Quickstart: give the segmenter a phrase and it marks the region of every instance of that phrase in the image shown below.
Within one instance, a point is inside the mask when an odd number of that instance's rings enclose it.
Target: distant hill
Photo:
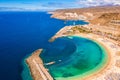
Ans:
[[[54,11],[52,16],[50,16],[56,18],[61,19],[65,19],[63,20],[67,19],[74,19],[72,20],[77,19],[81,19],[77,17],[79,17],[81,16],[81,15],[85,17],[84,20],[86,20],[92,23],[92,24],[107,25],[113,20],[120,20],[120,6],[97,6],[99,7],[94,7],[84,8],[70,9],[62,9]],[[71,16],[67,17],[69,16],[65,14],[68,13],[73,13],[73,16],[70,18],[69,17]],[[76,18],[75,16],[74,18],[74,13],[78,15]]]
[[[75,12],[79,14],[86,12],[90,12],[96,14],[94,13],[98,13],[101,12],[99,13],[104,12],[104,13],[113,12],[120,12],[120,6],[98,6],[96,7],[91,7],[85,8],[81,8],[67,9],[61,9],[54,11],[56,12],[60,12],[64,13],[69,12]]]

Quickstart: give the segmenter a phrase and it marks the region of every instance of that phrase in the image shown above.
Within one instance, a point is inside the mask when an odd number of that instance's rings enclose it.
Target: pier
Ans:
[[[52,76],[50,75],[48,71],[43,65],[43,63],[40,57],[39,56],[42,51],[42,49],[38,49],[40,50],[37,50],[34,52],[33,53],[29,58],[28,57],[26,61],[30,69],[31,74],[34,80],[53,80]]]

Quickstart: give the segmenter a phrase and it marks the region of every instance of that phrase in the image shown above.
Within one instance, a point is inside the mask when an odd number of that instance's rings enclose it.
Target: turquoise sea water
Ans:
[[[88,74],[92,69],[93,71],[94,72],[99,69],[105,65],[105,61],[107,57],[106,54],[105,50],[99,45],[95,42],[88,39],[83,38],[75,36],[70,36],[66,37],[62,37],[57,39],[52,43],[51,43],[47,49],[44,49],[43,53],[40,56],[43,60],[44,63],[54,62],[56,63],[51,65],[45,66],[45,67],[49,69],[50,74],[55,78],[53,79],[66,80],[71,80],[75,78],[80,77],[82,75],[90,75]],[[95,68],[99,67],[98,69]]]

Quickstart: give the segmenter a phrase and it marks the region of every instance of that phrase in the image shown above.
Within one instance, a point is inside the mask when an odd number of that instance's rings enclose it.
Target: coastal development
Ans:
[[[107,59],[105,65],[97,71],[86,76],[82,78],[80,77],[69,79],[70,80],[120,80],[120,24],[119,26],[120,20],[120,11],[119,13],[120,6],[115,6],[111,7],[100,7],[90,8],[78,9],[58,10],[54,12],[52,12],[52,17],[64,20],[85,20],[91,24],[86,25],[82,25],[66,26],[57,32],[49,41],[50,42],[52,42],[58,38],[68,36],[77,36],[86,38],[94,41],[98,43],[104,47],[106,51]],[[53,80],[53,78],[46,68],[45,68],[41,58],[39,56],[42,50],[42,49],[35,51],[26,61],[30,68],[31,74],[34,80]]]

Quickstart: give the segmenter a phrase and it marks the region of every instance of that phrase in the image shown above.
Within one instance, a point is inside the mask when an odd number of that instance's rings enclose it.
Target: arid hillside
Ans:
[[[120,18],[120,13],[104,13],[102,14],[98,17],[97,17],[92,20],[89,21],[94,24],[100,23],[98,24],[103,25],[110,25],[108,24],[113,25],[111,24],[115,25],[119,25],[118,26],[120,25],[120,20],[119,22]]]
[[[73,16],[75,16],[75,13],[79,18],[79,15],[85,16],[87,20],[88,19],[92,19],[98,17],[103,14],[106,13],[120,13],[120,6],[101,6],[99,7],[95,7],[85,8],[71,9],[62,9],[54,11],[52,17],[62,19],[68,19],[65,17],[69,17],[67,16],[71,17],[71,15],[73,20],[74,19],[76,18],[74,17]]]
[[[120,6],[101,6],[99,7],[93,7],[87,8],[71,9],[67,9],[57,10],[52,13],[53,15],[51,17],[60,19],[65,20],[82,20],[80,19],[90,22],[90,25],[88,27],[97,32],[101,32],[103,34],[107,35],[112,38],[116,40],[119,40],[120,42]]]

